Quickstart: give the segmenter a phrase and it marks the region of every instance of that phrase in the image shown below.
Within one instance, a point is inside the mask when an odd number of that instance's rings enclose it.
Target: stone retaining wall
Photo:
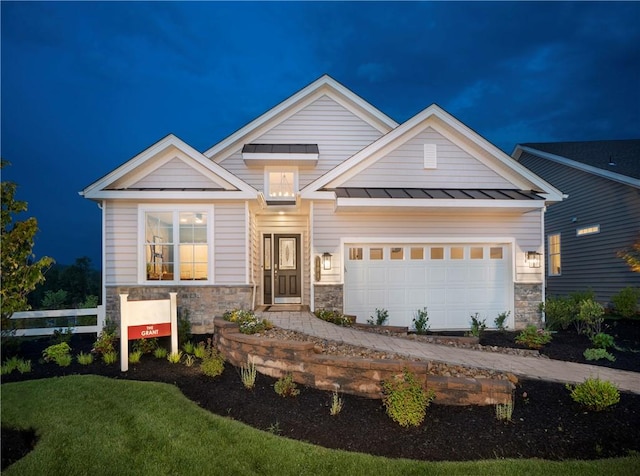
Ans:
[[[338,390],[344,393],[377,399],[381,398],[381,383],[398,375],[406,368],[415,374],[418,381],[436,393],[435,402],[440,404],[459,405],[488,405],[511,402],[514,386],[509,379],[470,378],[456,377],[435,374],[441,366],[426,361],[378,360],[318,354],[313,343],[284,341],[240,333],[236,324],[218,318],[214,320],[215,330],[214,337],[216,346],[230,363],[238,367],[246,364],[249,357],[259,372],[277,378],[290,373],[294,381],[307,386],[329,391]]]

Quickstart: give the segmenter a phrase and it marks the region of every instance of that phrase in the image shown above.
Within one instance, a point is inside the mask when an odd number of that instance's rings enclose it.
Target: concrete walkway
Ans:
[[[453,364],[513,373],[517,376],[564,383],[580,383],[590,376],[613,382],[620,390],[640,394],[640,373],[611,369],[604,367],[541,358],[517,356],[499,353],[457,348],[451,346],[425,343],[397,337],[391,337],[332,324],[317,318],[308,312],[256,312],[259,317],[269,319],[275,326],[304,333],[316,337],[408,356],[422,359],[438,361]]]

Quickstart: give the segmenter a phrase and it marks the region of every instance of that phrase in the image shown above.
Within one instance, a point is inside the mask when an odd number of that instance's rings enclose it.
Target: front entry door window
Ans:
[[[300,235],[286,235],[275,234],[273,238],[273,247],[267,251],[267,246],[271,247],[271,235],[265,235],[263,243],[265,247],[264,260],[264,292],[265,304],[301,303],[301,296]]]

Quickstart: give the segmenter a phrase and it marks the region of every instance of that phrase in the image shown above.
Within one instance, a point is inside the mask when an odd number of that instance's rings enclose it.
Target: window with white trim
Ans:
[[[206,209],[181,210],[163,209],[146,209],[141,212],[144,228],[143,236],[144,275],[144,281],[165,281],[174,282],[197,281],[208,281],[210,277],[210,268],[209,261],[212,238],[211,228],[212,212]]]
[[[295,201],[298,188],[298,176],[297,169],[293,168],[277,168],[267,167],[265,170],[265,197],[267,201]]]
[[[561,238],[560,234],[549,234],[548,237],[548,276],[557,276],[561,275]]]

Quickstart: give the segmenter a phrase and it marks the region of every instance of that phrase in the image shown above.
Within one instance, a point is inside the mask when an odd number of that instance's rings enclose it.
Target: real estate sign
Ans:
[[[121,337],[120,341],[121,369],[124,372],[128,370],[129,348],[129,341],[134,340],[167,336],[171,336],[171,353],[178,352],[177,313],[177,293],[169,293],[170,299],[159,300],[128,301],[128,294],[120,294],[121,320]]]

